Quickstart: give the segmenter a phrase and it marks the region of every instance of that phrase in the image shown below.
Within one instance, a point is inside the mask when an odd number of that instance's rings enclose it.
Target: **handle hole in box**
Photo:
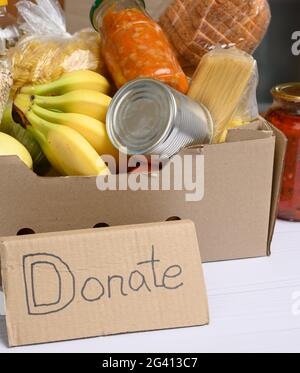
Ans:
[[[98,223],[92,228],[103,228],[110,227],[110,225],[106,223]]]
[[[170,218],[166,219],[167,222],[172,221],[178,221],[183,220],[181,218],[177,216],[172,216],[174,217],[168,217]]]
[[[17,236],[29,235],[37,233],[32,229],[30,228],[23,228],[21,229],[17,232]]]

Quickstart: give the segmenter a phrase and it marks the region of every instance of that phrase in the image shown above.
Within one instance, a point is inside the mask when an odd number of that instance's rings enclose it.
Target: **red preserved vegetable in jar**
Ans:
[[[158,24],[146,13],[144,2],[140,0],[97,0],[91,10],[91,21],[96,30],[100,31],[102,35],[103,49],[103,53],[105,61],[117,87],[120,88],[129,81],[139,78],[151,78],[159,80],[186,94],[189,86],[187,78],[183,71],[167,38]]]
[[[284,174],[279,209],[279,218],[291,221],[300,221],[300,83],[289,83],[287,84],[283,84],[273,88],[272,93],[274,100],[273,106],[271,107],[266,116],[266,119],[273,124],[287,136],[288,140],[288,144]]]

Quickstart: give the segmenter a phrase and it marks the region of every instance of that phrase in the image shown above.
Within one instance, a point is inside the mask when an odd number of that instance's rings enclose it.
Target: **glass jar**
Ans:
[[[290,83],[288,84],[283,84],[273,88],[272,93],[274,100],[273,106],[270,109],[267,114],[266,119],[273,124],[287,136],[288,140],[288,144],[283,182],[279,210],[279,218],[291,221],[300,221],[300,83]]]
[[[139,78],[151,78],[163,81],[184,94],[188,92],[189,83],[177,59],[167,38],[160,27],[146,12],[144,1],[140,0],[97,0],[91,10],[91,21],[95,29],[101,33],[102,37],[104,59],[117,87],[120,88],[129,81]]]

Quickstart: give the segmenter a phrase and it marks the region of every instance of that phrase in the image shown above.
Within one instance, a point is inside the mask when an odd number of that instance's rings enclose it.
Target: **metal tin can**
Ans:
[[[207,108],[195,102],[189,98],[161,82],[151,79],[139,79],[130,82],[117,92],[113,99],[108,111],[106,122],[108,134],[112,143],[120,152],[131,155],[157,155],[163,158],[170,158],[185,148],[190,146],[211,143],[213,136],[213,120]]]

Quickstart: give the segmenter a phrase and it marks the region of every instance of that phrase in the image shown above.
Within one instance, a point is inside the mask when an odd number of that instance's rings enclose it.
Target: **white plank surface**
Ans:
[[[0,317],[0,352],[30,352],[34,353],[43,352],[143,352],[147,353],[154,352],[300,352],[300,224],[292,223],[278,222],[273,243],[273,254],[271,258],[266,258],[208,264],[204,265],[209,297],[211,317],[211,324],[206,327],[117,336],[51,344],[13,349],[7,349],[5,321],[4,317]]]

